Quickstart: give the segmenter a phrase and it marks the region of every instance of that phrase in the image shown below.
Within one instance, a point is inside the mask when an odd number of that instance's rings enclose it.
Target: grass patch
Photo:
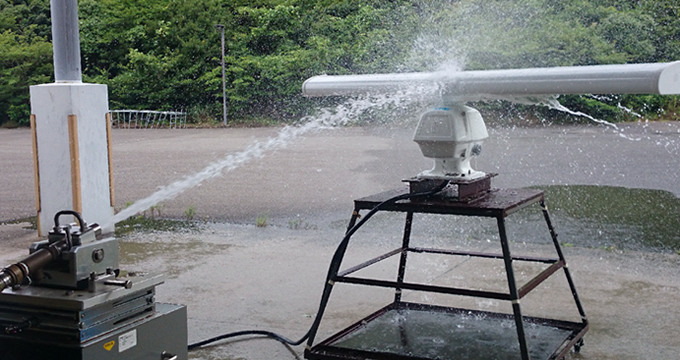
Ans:
[[[259,227],[266,227],[267,225],[268,219],[268,215],[267,213],[259,215],[256,219],[256,226]]]
[[[142,216],[135,216],[122,221],[116,224],[115,233],[115,237],[124,237],[134,232],[164,232],[162,231],[176,232],[180,231],[185,232],[194,232],[200,230],[199,225],[194,222],[186,220],[174,220],[149,218]]]
[[[0,225],[15,224],[27,224],[29,225],[23,227],[23,229],[32,230],[37,230],[38,228],[37,220],[37,216],[34,216],[30,217],[22,218],[18,219],[4,222],[0,222]]]
[[[309,224],[309,223],[305,221],[301,218],[296,218],[298,219],[290,220],[288,223],[288,228],[294,230],[316,230],[317,226]]]
[[[196,214],[196,210],[194,206],[189,206],[185,211],[185,215],[189,221],[193,220]]]

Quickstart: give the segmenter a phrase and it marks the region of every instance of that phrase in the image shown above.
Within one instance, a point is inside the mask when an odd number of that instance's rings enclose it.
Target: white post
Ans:
[[[81,69],[79,38],[78,15],[77,0],[51,0],[50,5],[52,26],[53,44],[53,54],[55,77],[55,82],[80,82],[82,78]]]
[[[106,85],[81,83],[81,74],[77,8],[77,0],[51,0],[51,5],[55,74],[55,83],[30,86],[31,106],[31,123],[33,131],[37,213],[39,236],[46,236],[53,226],[53,217],[59,210],[74,210],[80,212],[87,223],[103,223],[113,215],[113,185],[110,162],[110,119],[108,113],[108,98]],[[114,230],[112,225],[110,229],[102,229],[106,232]]]

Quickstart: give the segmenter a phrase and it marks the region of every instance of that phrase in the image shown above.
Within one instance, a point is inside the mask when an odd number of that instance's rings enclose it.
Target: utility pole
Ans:
[[[221,24],[217,24],[213,26],[217,29],[221,31],[221,48],[222,74],[223,96],[223,121],[225,128],[227,125],[227,116],[226,93],[226,88],[225,65],[225,37],[224,32],[225,26]]]

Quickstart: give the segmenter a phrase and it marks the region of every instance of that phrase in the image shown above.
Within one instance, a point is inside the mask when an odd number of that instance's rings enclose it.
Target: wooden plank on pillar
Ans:
[[[35,192],[35,199],[36,211],[41,212],[40,188],[39,167],[38,147],[37,138],[36,117],[33,113],[30,117],[30,124],[32,135],[32,146],[33,152],[34,170]]]
[[[30,118],[30,122],[31,132],[34,168],[34,176],[35,198],[35,202],[37,218],[38,233],[41,233],[40,217],[41,207],[40,184],[39,157],[38,152],[37,134],[36,115],[31,113]]]
[[[79,147],[78,139],[77,116],[75,115],[68,115],[68,122],[69,144],[70,153],[71,169],[72,201],[73,199],[73,210],[82,214],[82,202],[81,179],[80,170]]]
[[[108,155],[109,186],[110,194],[110,203],[111,207],[115,207],[115,199],[114,182],[112,160],[112,123],[111,114],[110,112],[106,114],[107,143]]]

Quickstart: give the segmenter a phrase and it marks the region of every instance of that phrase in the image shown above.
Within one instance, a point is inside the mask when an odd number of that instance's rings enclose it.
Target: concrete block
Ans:
[[[37,172],[39,179],[39,187],[36,195],[39,200],[38,218],[40,236],[46,236],[54,225],[53,216],[60,210],[73,210],[81,212],[85,221],[89,223],[103,223],[113,215],[112,194],[109,173],[109,159],[107,129],[108,98],[106,85],[79,83],[50,83],[30,87],[31,103],[31,111],[35,118],[35,136],[37,147]],[[64,218],[62,222],[71,221]]]

